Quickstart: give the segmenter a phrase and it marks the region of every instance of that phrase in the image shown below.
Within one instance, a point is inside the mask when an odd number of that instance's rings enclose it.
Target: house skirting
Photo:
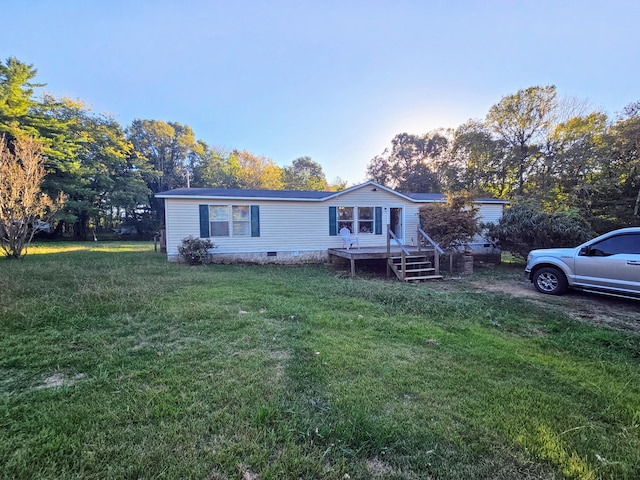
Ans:
[[[216,264],[234,264],[238,263],[251,264],[309,264],[326,263],[328,259],[328,254],[326,249],[324,250],[300,251],[280,251],[258,252],[244,252],[224,253],[214,252],[209,255],[209,263]],[[169,255],[167,259],[171,262],[177,262],[180,260],[178,255]]]

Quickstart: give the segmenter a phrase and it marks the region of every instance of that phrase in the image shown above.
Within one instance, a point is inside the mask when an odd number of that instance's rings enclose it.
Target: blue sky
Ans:
[[[39,69],[36,80],[47,84],[47,92],[83,100],[98,113],[109,113],[125,127],[135,118],[172,121],[189,125],[198,137],[213,146],[242,149],[271,158],[281,167],[304,155],[321,164],[329,181],[339,177],[353,184],[364,180],[368,161],[388,147],[394,135],[402,132],[422,134],[440,127],[456,127],[472,118],[481,118],[504,96],[533,85],[556,85],[560,95],[590,101],[592,106],[614,116],[628,103],[640,100],[640,27],[640,2],[636,0],[592,1],[588,0],[384,1],[320,1],[113,0],[1,0],[0,5],[0,60],[12,56]]]

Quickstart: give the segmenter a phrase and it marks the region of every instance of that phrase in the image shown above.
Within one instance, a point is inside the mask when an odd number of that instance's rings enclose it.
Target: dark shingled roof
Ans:
[[[381,188],[405,197],[417,202],[441,202],[446,199],[446,195],[441,193],[410,193],[398,192],[373,182],[368,182],[364,184],[352,187],[342,192],[322,191],[273,190],[247,189],[203,188],[179,188],[158,193],[155,197],[166,198],[186,198],[190,197],[197,198],[244,198],[263,199],[286,200],[319,201],[335,196],[339,196],[343,193],[368,185],[372,185],[374,189]],[[480,198],[475,200],[476,202],[487,203],[497,203],[508,204],[509,202],[493,198]]]

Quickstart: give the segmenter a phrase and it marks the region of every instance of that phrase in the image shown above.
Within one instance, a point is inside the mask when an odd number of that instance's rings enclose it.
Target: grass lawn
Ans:
[[[551,303],[478,290],[464,281],[406,285],[384,279],[349,279],[323,266],[189,266],[170,264],[151,245],[115,243],[35,245],[23,261],[0,260],[0,478],[103,479],[111,478],[152,479],[471,479],[640,479],[640,337],[634,333],[594,327],[572,320]],[[521,265],[480,275],[522,275]]]

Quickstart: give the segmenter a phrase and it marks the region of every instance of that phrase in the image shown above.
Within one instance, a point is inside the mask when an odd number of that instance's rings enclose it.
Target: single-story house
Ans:
[[[256,190],[212,188],[181,188],[158,193],[155,197],[164,199],[166,227],[166,248],[169,261],[178,261],[178,247],[184,238],[191,236],[210,239],[216,248],[211,251],[214,262],[295,263],[313,263],[327,261],[329,248],[342,248],[343,242],[338,232],[345,226],[358,237],[360,247],[386,247],[388,226],[404,245],[416,245],[419,222],[418,211],[424,204],[445,201],[445,195],[428,193],[401,193],[372,181],[339,192]],[[481,222],[498,222],[507,201],[484,198],[476,200]]]

